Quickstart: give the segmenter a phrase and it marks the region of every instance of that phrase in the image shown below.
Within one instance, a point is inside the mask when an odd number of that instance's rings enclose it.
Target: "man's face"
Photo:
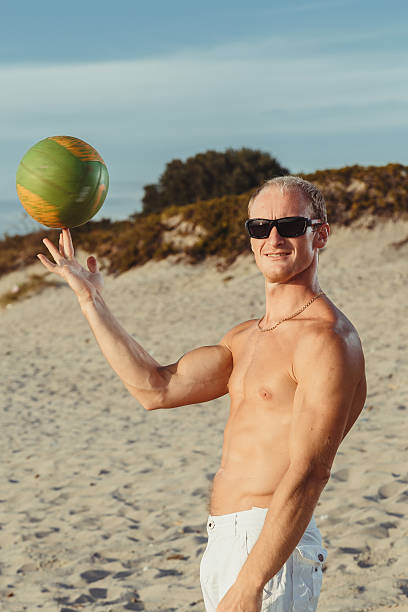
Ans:
[[[311,227],[308,227],[306,233],[302,236],[291,238],[281,237],[276,227],[273,227],[268,238],[260,239],[251,238],[251,247],[254,253],[256,262],[258,267],[268,281],[274,283],[285,283],[302,273],[311,266],[319,248],[323,246],[316,236],[317,232],[313,232]],[[310,206],[302,194],[295,189],[282,194],[279,188],[271,187],[263,190],[256,198],[251,207],[250,218],[276,219],[294,216],[310,217]]]

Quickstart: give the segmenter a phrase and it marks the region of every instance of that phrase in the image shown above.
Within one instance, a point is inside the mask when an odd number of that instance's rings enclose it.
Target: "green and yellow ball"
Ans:
[[[109,177],[106,165],[99,153],[90,145],[82,140],[69,136],[55,136],[41,140],[28,150],[22,159],[17,170],[16,185],[18,197],[28,214],[41,224],[55,228],[67,227],[72,228],[86,223],[99,211],[106,197],[109,185]]]

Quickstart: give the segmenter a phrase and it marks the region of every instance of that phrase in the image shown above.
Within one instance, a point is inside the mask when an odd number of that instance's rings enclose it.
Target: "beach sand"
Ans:
[[[11,612],[95,610],[200,611],[204,610],[199,583],[199,561],[206,544],[206,523],[209,486],[220,461],[223,430],[229,409],[226,397],[205,404],[147,413],[127,392],[103,358],[70,290],[62,284],[0,311],[1,410],[0,579],[0,608]],[[408,387],[408,330],[407,319],[408,243],[398,248],[392,245],[408,236],[408,221],[387,221],[373,227],[335,228],[320,261],[321,286],[357,327],[362,339],[367,362],[368,396],[364,411],[340,448],[329,480],[314,513],[328,552],[319,607],[320,612],[356,612],[391,609],[408,610]],[[217,270],[214,259],[195,266],[170,260],[148,264],[117,277],[106,277],[105,299],[119,320],[161,363],[171,363],[193,347],[215,343],[237,322],[263,315],[264,302],[263,281],[250,256],[242,256],[227,270]],[[0,279],[0,295],[11,289],[33,271],[44,271],[39,264]]]

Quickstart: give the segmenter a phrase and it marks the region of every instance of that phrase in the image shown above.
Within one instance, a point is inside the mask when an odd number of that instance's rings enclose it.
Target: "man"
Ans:
[[[249,219],[246,224],[257,266],[265,278],[266,310],[262,318],[241,323],[228,332],[218,345],[198,348],[186,354],[175,364],[161,366],[119,325],[110,312],[101,295],[102,282],[95,258],[89,256],[86,271],[77,263],[68,229],[62,231],[58,250],[48,239],[43,240],[56,263],[38,255],[46,268],[64,277],[78,297],[79,303],[106,358],[131,393],[149,410],[204,402],[229,393],[231,398],[230,414],[225,430],[221,466],[214,479],[208,524],[209,541],[201,563],[201,583],[207,612],[256,612],[260,610],[307,611],[316,609],[322,578],[322,565],[326,554],[312,513],[330,474],[330,470],[339,445],[362,410],[366,394],[364,359],[358,334],[352,325],[320,289],[317,272],[319,250],[326,245],[329,233],[323,196],[315,186],[297,177],[280,177],[267,182],[255,192],[249,203]]]

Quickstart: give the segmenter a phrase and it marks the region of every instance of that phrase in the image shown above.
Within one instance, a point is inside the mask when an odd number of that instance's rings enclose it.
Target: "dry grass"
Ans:
[[[238,255],[249,250],[249,241],[243,228],[247,213],[247,205],[250,193],[238,195],[229,195],[184,206],[175,205],[155,214],[136,214],[124,221],[113,222],[108,219],[88,223],[71,231],[75,245],[88,253],[92,253],[104,263],[108,272],[118,274],[151,260],[159,260],[171,255],[177,255],[193,263],[215,255],[228,266]],[[302,176],[320,186],[326,200],[329,223],[341,225],[348,225],[362,219],[371,218],[373,225],[380,219],[406,216],[408,212],[408,167],[400,164],[390,164],[382,167],[351,166],[340,169],[325,170]],[[0,243],[0,276],[34,263],[38,252],[47,253],[40,240],[46,235],[55,243],[57,239],[58,230],[41,231],[22,236],[6,236]]]
[[[8,306],[27,298],[40,293],[46,288],[60,286],[61,283],[56,280],[47,279],[48,273],[43,274],[31,274],[25,282],[15,285],[11,290],[0,296],[0,307],[5,308]]]

